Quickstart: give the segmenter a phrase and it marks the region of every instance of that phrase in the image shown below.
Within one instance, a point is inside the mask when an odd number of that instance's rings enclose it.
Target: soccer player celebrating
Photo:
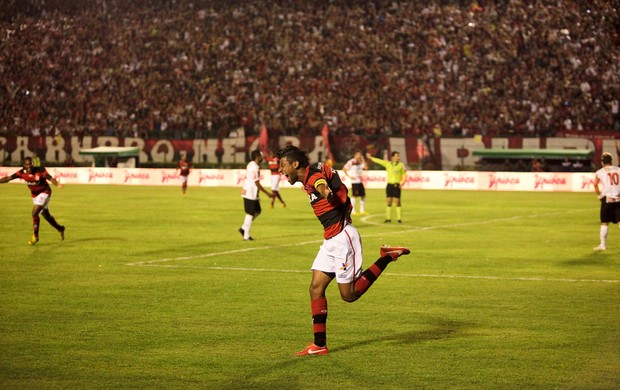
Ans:
[[[336,278],[341,298],[347,302],[354,302],[364,294],[381,274],[390,262],[395,261],[399,256],[410,254],[409,248],[383,246],[380,250],[381,257],[365,271],[362,270],[362,245],[358,231],[350,222],[351,204],[347,189],[335,171],[321,162],[310,165],[307,153],[294,146],[288,145],[280,150],[277,154],[280,164],[279,172],[286,176],[290,184],[302,183],[304,191],[308,194],[310,202],[315,214],[324,227],[324,240],[312,265],[312,277],[309,290],[310,295],[314,340],[303,350],[295,353],[299,356],[310,355],[328,355],[326,328],[328,312],[325,290],[332,280]]]
[[[29,187],[34,205],[32,211],[33,227],[34,233],[32,237],[28,242],[29,245],[35,245],[39,240],[39,229],[40,219],[39,215],[42,215],[60,234],[61,240],[64,240],[65,227],[58,224],[54,217],[49,213],[49,205],[52,191],[49,185],[48,180],[60,189],[63,185],[50,175],[44,167],[34,167],[33,162],[31,157],[26,157],[23,162],[23,168],[12,175],[0,178],[0,183],[6,183],[12,180],[19,178],[23,179]]]
[[[242,191],[242,196],[244,200],[244,209],[246,213],[243,225],[239,229],[240,233],[246,241],[250,240],[254,240],[249,233],[254,219],[256,219],[260,214],[262,210],[261,209],[259,197],[259,191],[263,192],[270,197],[273,195],[263,187],[260,182],[260,164],[263,160],[263,155],[258,149],[251,152],[251,160],[246,167],[246,174]]]
[[[186,159],[186,155],[182,155],[177,165],[177,171],[175,172],[180,172],[180,176],[179,177],[182,184],[182,192],[185,196],[188,185],[188,177],[190,173],[190,169],[191,165]]]
[[[406,174],[406,170],[400,159],[400,153],[396,151],[392,153],[391,161],[384,160],[374,157],[369,153],[367,153],[367,158],[376,163],[382,166],[386,169],[387,173],[386,200],[387,204],[386,211],[386,218],[384,223],[391,223],[392,207],[393,200],[395,200],[397,219],[400,224],[402,222],[401,215],[402,215],[401,200],[401,188],[405,183],[407,178]]]
[[[352,214],[355,215],[356,200],[359,199],[359,213],[363,215],[365,212],[365,190],[362,179],[363,171],[368,169],[366,162],[360,150],[356,150],[354,156],[343,166],[343,172],[351,179],[352,191],[351,201],[353,212]]]
[[[602,251],[606,250],[606,241],[608,233],[608,227],[609,223],[620,224],[620,167],[612,166],[612,155],[609,153],[603,153],[601,160],[604,166],[595,172],[594,186],[595,192],[601,202],[600,211],[600,244],[593,249],[596,251]]]

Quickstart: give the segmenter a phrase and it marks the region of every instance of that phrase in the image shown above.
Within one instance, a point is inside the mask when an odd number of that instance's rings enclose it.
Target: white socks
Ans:
[[[250,235],[250,231],[253,219],[253,216],[251,215],[246,214],[245,217],[244,222],[242,226],[242,228],[244,231],[244,238],[245,240],[249,239]]]
[[[601,225],[600,228],[600,243],[602,247],[606,247],[606,238],[608,234],[608,226],[606,225]]]

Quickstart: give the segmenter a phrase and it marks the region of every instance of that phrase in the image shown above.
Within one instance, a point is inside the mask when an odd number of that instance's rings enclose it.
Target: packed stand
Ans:
[[[617,2],[565,0],[545,1],[415,1],[308,1],[304,0],[214,1],[160,1],[100,0],[88,2],[27,0],[10,2],[3,12],[0,46],[0,135],[31,135],[46,134],[182,138],[202,138],[238,135],[240,127],[249,135],[258,133],[261,123],[282,134],[317,135],[326,122],[338,134],[362,133],[370,137],[387,135],[470,136],[474,134],[540,136],[565,131],[620,131],[618,108],[620,64]]]

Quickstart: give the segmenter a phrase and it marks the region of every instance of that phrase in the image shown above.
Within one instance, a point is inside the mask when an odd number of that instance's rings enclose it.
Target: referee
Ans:
[[[367,158],[385,168],[387,172],[386,201],[387,202],[385,223],[391,223],[392,217],[392,207],[393,199],[395,200],[396,208],[397,221],[402,224],[401,191],[401,187],[405,184],[407,177],[405,168],[400,159],[400,153],[395,151],[391,153],[391,161],[389,161],[373,157],[370,153],[366,154]]]

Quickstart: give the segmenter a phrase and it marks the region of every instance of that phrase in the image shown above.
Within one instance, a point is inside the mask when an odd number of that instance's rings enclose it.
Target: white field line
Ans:
[[[132,266],[159,267],[164,268],[186,268],[231,271],[258,272],[297,273],[308,273],[308,270],[267,269],[255,268],[209,266],[193,266],[166,264],[161,263],[184,261],[210,257],[230,255],[231,254],[252,252],[255,251],[322,243],[323,239],[310,241],[296,243],[258,247],[248,248],[189,256],[159,259],[137,262],[128,263],[125,265]],[[567,282],[610,283],[620,283],[620,280],[577,279],[563,278],[517,277],[482,276],[470,275],[446,275],[424,274],[407,274],[387,272],[384,274],[404,277],[427,278],[470,279],[499,280],[528,281]],[[535,214],[524,216],[516,216],[504,218],[465,223],[440,225],[424,227],[415,227],[408,229],[398,231],[398,233],[406,233],[420,231],[436,230],[436,229],[488,224],[493,223],[503,222],[525,218],[531,218],[546,217],[561,214],[580,212],[584,210],[574,210],[551,213]],[[384,232],[364,236],[369,237],[383,236],[386,233]],[[372,216],[367,216],[361,220],[368,224],[380,224],[366,221]]]
[[[309,244],[323,243],[323,240],[314,240],[299,243],[285,244],[239,249],[221,252],[201,254],[199,255],[160,259],[129,263],[125,265],[138,266],[150,265],[156,263],[191,260],[202,258],[248,252],[295,246],[301,246]],[[424,231],[433,230],[441,228],[449,228],[475,225],[479,225],[502,222],[523,218],[520,216],[513,217],[466,223],[441,225],[422,227],[410,227],[410,229],[399,230],[396,232],[387,232],[388,234],[397,233],[405,233],[417,231]],[[364,237],[371,237],[384,236],[386,232],[364,235]],[[396,226],[403,227],[408,225],[398,225]]]
[[[467,275],[452,275],[424,274],[396,273],[384,272],[383,275],[387,275],[403,277],[420,278],[434,278],[457,279],[473,279],[494,280],[517,281],[530,281],[553,282],[572,282],[601,283],[620,283],[620,280],[588,279],[554,278],[530,277],[509,277],[489,276]],[[148,264],[144,264],[145,267],[174,268],[181,268],[200,269],[226,271],[259,272],[284,273],[302,273],[309,274],[310,270],[267,269],[261,268],[233,267],[209,266],[196,266],[174,265]]]

